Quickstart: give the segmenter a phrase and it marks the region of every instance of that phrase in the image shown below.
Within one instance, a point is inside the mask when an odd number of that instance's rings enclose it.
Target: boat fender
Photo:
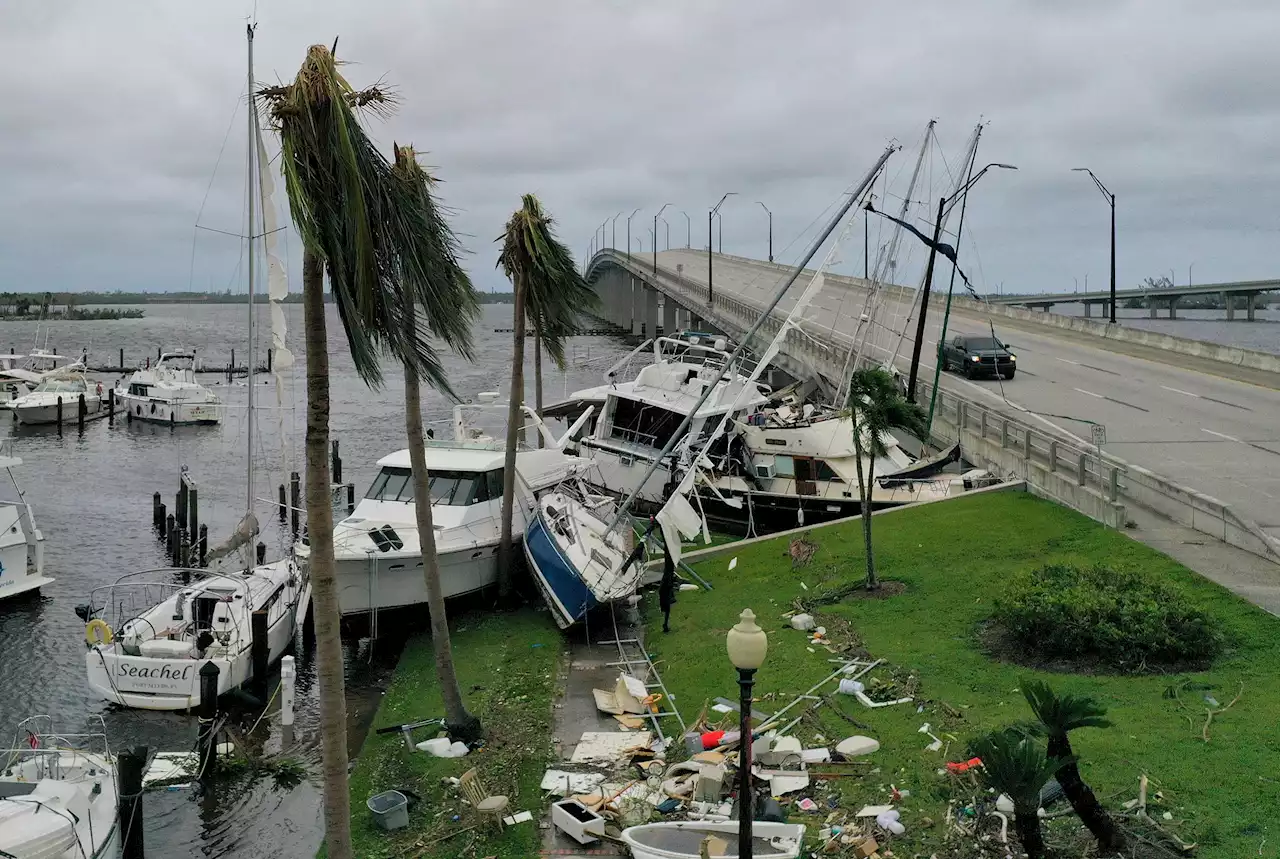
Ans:
[[[86,641],[89,645],[106,644],[110,644],[113,639],[113,634],[111,628],[104,619],[96,618],[87,622],[85,637]]]

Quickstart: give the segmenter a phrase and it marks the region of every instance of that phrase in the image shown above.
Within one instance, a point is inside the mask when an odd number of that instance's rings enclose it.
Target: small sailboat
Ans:
[[[672,374],[659,363],[644,368],[663,374],[667,384],[677,388],[698,377],[698,394],[680,408],[683,418],[663,427],[664,444],[647,457],[648,465],[620,505],[605,496],[587,491],[578,476],[556,491],[541,494],[535,520],[526,529],[525,553],[535,580],[560,627],[565,628],[583,619],[592,606],[611,602],[635,592],[643,567],[637,563],[644,546],[643,538],[632,550],[634,527],[629,513],[657,470],[665,465],[678,446],[681,451],[672,476],[679,475],[679,482],[670,490],[650,529],[661,526],[668,553],[678,562],[682,541],[706,532],[705,521],[688,500],[699,471],[713,468],[706,454],[723,436],[734,415],[761,395],[755,384],[795,324],[795,320],[822,287],[822,269],[815,275],[749,376],[726,388],[724,383],[733,376],[746,347],[822,245],[883,168],[896,146],[891,145],[848,197],[744,337],[703,379],[696,373]],[[702,416],[705,404],[717,395],[717,426]],[[698,433],[690,431],[695,419],[702,421]]]
[[[196,357],[194,352],[179,350],[162,354],[154,366],[140,369],[134,372],[125,385],[116,389],[115,397],[129,420],[172,425],[215,424],[221,420],[222,404],[221,399],[195,379]]]
[[[30,392],[11,401],[9,407],[18,421],[25,425],[40,425],[57,424],[61,415],[61,423],[76,423],[79,418],[79,403],[83,398],[86,420],[94,420],[106,416],[107,410],[101,382],[93,382],[87,378],[83,364],[76,363],[46,373]]]
[[[0,749],[0,855],[22,859],[113,859],[119,851],[118,794],[114,764],[104,731],[92,734],[54,734],[49,716],[37,716],[20,722],[11,749]]]
[[[0,465],[9,477],[16,498],[12,500],[0,500],[0,600],[33,591],[55,581],[43,574],[44,561],[43,552],[44,535],[36,526],[30,505],[26,504],[12,469],[21,465],[23,460],[14,455],[14,438],[0,440]]]
[[[222,565],[221,569],[164,569],[129,573],[111,585],[92,591],[89,601],[75,609],[85,623],[86,665],[89,686],[105,699],[124,706],[156,710],[185,710],[199,704],[199,671],[207,662],[218,666],[218,693],[224,694],[254,679],[255,653],[274,664],[290,646],[310,607],[311,589],[308,568],[294,553],[271,563],[254,564],[254,542],[259,532],[254,506],[254,431],[247,432],[245,513],[228,539],[208,552],[208,562]],[[255,205],[250,204],[248,270],[249,355],[248,408],[250,427],[255,416],[253,361],[255,239],[263,238],[268,262],[276,374],[291,366],[292,356],[284,342],[284,316],[278,303],[287,293],[287,282],[274,245],[269,169],[256,172],[260,186],[265,230],[254,236]],[[254,99],[250,99],[250,164],[265,165]],[[252,83],[253,25],[249,25],[249,79]]]

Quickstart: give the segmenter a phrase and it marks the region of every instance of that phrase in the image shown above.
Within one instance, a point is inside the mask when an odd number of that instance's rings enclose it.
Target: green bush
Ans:
[[[1189,663],[1208,663],[1221,653],[1226,639],[1213,618],[1188,603],[1179,591],[1145,574],[1096,566],[1086,568],[1053,563],[1016,578],[996,601],[995,618],[1013,644],[1039,660],[1087,662],[1126,671]]]

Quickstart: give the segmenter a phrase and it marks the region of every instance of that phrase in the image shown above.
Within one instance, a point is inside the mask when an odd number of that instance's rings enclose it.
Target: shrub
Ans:
[[[995,619],[1016,646],[1039,659],[1093,662],[1119,670],[1137,670],[1171,664],[1207,663],[1221,653],[1226,640],[1212,617],[1190,604],[1180,592],[1146,574],[1097,566],[1085,568],[1053,563],[1016,578],[996,601]]]

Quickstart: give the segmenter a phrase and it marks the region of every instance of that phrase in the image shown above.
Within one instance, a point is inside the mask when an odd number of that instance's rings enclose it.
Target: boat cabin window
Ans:
[[[795,474],[793,457],[788,456],[774,455],[774,474],[780,477],[794,477]]]
[[[148,397],[149,395],[149,385],[132,383],[129,386],[128,393],[135,396]]]
[[[662,408],[631,400],[618,398],[615,402],[611,433],[611,438],[622,441],[661,449],[667,444],[683,420],[683,415]]]
[[[820,481],[826,481],[840,483],[846,482],[829,465],[826,461],[820,460],[816,460],[816,479]]]
[[[48,379],[39,383],[34,390],[35,392],[76,394],[85,392],[86,386],[84,382],[79,380],[60,380]]]
[[[502,497],[502,469],[485,472],[434,470],[429,472],[429,483],[432,503],[451,506],[467,506]],[[415,500],[411,469],[386,466],[378,475],[365,497],[371,499],[389,501],[411,502]]]

